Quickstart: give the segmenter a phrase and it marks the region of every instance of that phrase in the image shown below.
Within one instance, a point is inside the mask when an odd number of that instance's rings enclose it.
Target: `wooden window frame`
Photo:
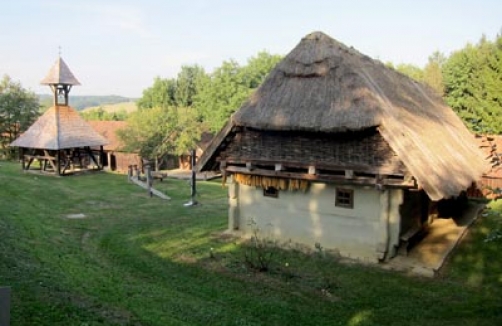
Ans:
[[[278,198],[279,193],[279,189],[278,189],[274,187],[266,187],[268,188],[263,188],[263,196],[265,197]]]
[[[343,188],[336,188],[335,192],[335,206],[337,207],[353,209],[354,207],[354,191],[353,189]]]

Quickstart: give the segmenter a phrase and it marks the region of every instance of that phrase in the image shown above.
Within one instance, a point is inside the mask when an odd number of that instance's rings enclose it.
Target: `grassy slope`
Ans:
[[[442,278],[433,280],[407,277],[373,268],[338,264],[335,259],[314,253],[306,255],[294,250],[276,252],[271,273],[252,273],[243,264],[244,247],[236,241],[218,235],[226,228],[226,194],[219,184],[208,182],[199,184],[199,206],[190,208],[182,207],[189,197],[189,188],[186,182],[169,180],[155,185],[174,199],[168,202],[146,196],[145,191],[127,182],[124,176],[102,173],[73,177],[59,178],[20,173],[18,164],[0,162],[0,285],[10,285],[13,293],[11,325],[298,325],[494,325],[502,323],[500,294],[502,273],[500,243],[484,243],[482,239],[495,218],[486,218],[476,225],[475,231],[452,261]],[[73,220],[64,217],[72,213],[86,213],[87,219]]]

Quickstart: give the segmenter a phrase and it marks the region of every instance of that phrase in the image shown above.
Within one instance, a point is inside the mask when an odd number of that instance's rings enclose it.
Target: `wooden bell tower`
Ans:
[[[42,85],[49,85],[53,93],[54,97],[54,106],[60,106],[58,105],[69,106],[69,93],[73,85],[80,85],[79,81],[75,77],[63,59],[59,56],[55,63],[52,67],[47,75],[41,82]]]

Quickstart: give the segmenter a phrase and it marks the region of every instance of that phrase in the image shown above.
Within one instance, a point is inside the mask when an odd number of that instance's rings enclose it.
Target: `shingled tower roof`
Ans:
[[[46,111],[32,126],[17,139],[11,143],[11,146],[30,148],[56,150],[72,148],[101,146],[105,145],[109,142],[91,127],[85,120],[81,118],[78,112],[69,106],[53,106]]]
[[[41,82],[41,84],[46,85],[55,85],[59,84],[70,85],[80,85],[80,83],[73,74],[65,62],[60,56],[56,61],[49,71],[45,78]]]

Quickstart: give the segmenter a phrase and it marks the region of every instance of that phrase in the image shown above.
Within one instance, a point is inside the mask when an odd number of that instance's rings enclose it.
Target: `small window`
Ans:
[[[353,208],[353,203],[354,191],[351,189],[341,188],[337,188],[336,191],[335,206],[340,207],[349,208]]]
[[[273,187],[268,187],[263,189],[263,196],[267,197],[271,197],[276,198],[278,197],[279,190],[277,188]]]

